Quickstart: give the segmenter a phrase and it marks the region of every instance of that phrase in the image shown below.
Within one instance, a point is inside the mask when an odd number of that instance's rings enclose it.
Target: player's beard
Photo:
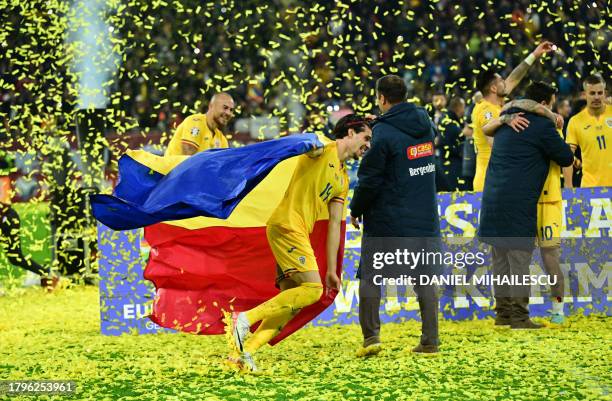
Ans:
[[[497,92],[497,96],[501,103],[503,103],[505,99],[508,95],[505,85],[503,85],[503,87],[499,90]]]
[[[597,112],[603,111],[605,107],[605,103],[603,101],[597,102],[599,103],[592,102],[589,108]]]
[[[224,122],[221,116],[217,117],[215,117],[214,120],[216,124],[219,129],[223,129],[226,127],[227,123],[228,122]]]

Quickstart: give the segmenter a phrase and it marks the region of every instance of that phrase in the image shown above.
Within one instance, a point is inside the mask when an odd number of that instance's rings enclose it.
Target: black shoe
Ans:
[[[419,353],[432,354],[440,352],[437,345],[428,345],[420,344],[411,350],[414,353]]]
[[[515,321],[511,323],[511,329],[519,329],[523,330],[536,329],[540,329],[544,327],[543,325],[535,323],[529,319],[522,321]]]
[[[508,318],[501,318],[497,317],[496,319],[495,317],[495,326],[510,326],[511,324],[511,320]]]

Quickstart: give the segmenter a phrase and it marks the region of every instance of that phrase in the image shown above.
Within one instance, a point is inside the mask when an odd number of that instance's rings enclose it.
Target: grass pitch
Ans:
[[[23,396],[18,399],[140,400],[458,400],[611,400],[612,323],[605,316],[571,317],[567,328],[535,331],[514,331],[494,328],[492,321],[451,322],[441,321],[442,353],[435,356],[412,355],[408,350],[418,342],[419,322],[383,325],[384,352],[375,357],[360,360],[354,356],[361,341],[359,325],[325,328],[307,327],[274,347],[265,347],[255,356],[264,374],[257,376],[235,373],[220,363],[227,351],[224,337],[180,334],[102,336],[99,332],[98,289],[90,287],[59,290],[49,295],[39,289],[13,290],[0,298],[0,378],[18,380],[74,380],[78,391],[72,396]]]

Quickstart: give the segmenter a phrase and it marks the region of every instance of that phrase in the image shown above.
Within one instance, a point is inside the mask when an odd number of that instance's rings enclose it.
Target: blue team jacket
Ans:
[[[433,123],[424,109],[411,103],[401,103],[394,106],[379,118],[374,126],[371,147],[364,156],[358,170],[358,180],[350,206],[352,216],[364,216],[364,236],[387,237],[438,237],[440,233],[435,181],[435,164],[433,142],[435,133]]]
[[[553,122],[541,116],[525,112],[525,116],[530,122],[530,126],[520,133],[515,132],[510,126],[503,125],[496,132],[492,152],[485,180],[480,218],[479,235],[487,243],[508,248],[533,249],[537,226],[537,203],[548,173],[550,159],[564,167],[571,165],[573,161],[573,154],[570,147],[557,132]],[[509,109],[509,113],[524,111],[519,109]]]

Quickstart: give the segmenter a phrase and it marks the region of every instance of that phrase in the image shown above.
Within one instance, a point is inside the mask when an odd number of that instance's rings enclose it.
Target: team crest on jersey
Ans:
[[[199,132],[200,132],[199,128],[195,127],[191,129],[191,135],[194,137],[198,136]]]
[[[607,118],[606,121],[607,126],[610,128],[612,128],[612,118]]]
[[[407,152],[408,159],[412,160],[424,157],[433,155],[433,150],[434,150],[432,141],[408,147]]]
[[[214,143],[214,147],[217,148],[221,147],[220,146],[220,141],[219,139],[215,139]]]
[[[298,259],[301,264],[304,265],[306,261],[306,260],[305,256],[300,256]]]
[[[487,121],[493,118],[493,116],[492,112],[488,111],[487,111],[484,116]]]

